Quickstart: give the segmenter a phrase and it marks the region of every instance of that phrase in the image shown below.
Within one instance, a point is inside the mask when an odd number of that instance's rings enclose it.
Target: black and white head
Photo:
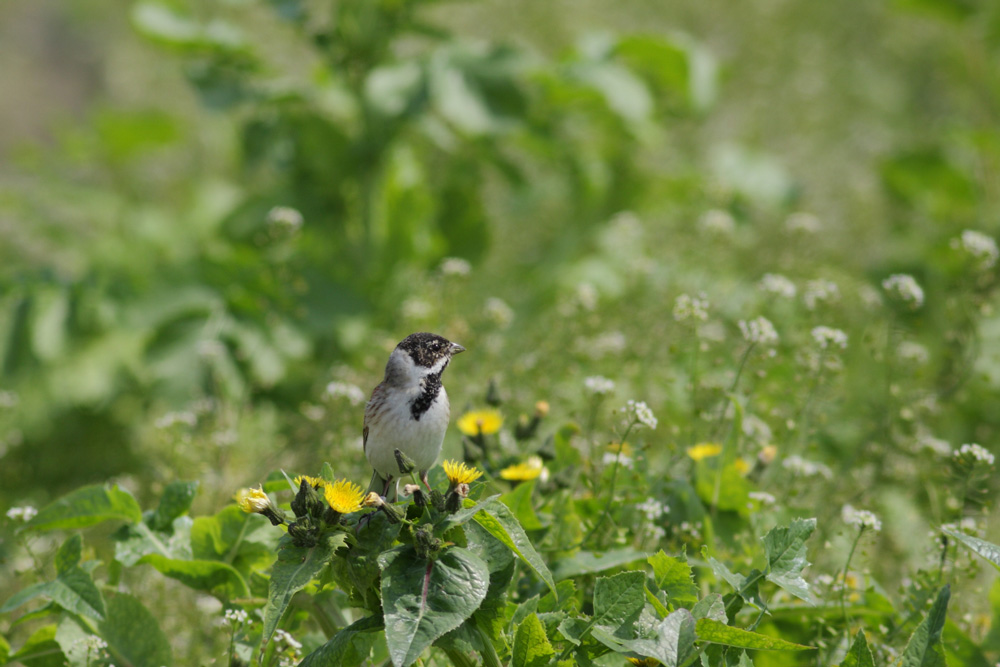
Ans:
[[[384,382],[390,385],[404,387],[419,383],[429,376],[439,378],[449,363],[453,355],[463,352],[465,348],[436,334],[422,332],[411,334],[399,343],[391,354],[387,364]]]

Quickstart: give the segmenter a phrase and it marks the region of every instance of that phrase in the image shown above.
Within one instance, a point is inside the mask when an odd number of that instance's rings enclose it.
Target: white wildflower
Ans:
[[[156,420],[154,424],[157,429],[168,429],[178,424],[182,424],[193,428],[197,423],[197,417],[192,411],[181,411],[179,412],[168,412]]]
[[[343,398],[347,400],[351,405],[356,406],[365,401],[365,395],[361,388],[353,384],[337,381],[333,381],[327,384],[324,394],[325,398],[330,399]]]
[[[796,454],[785,458],[782,462],[782,466],[787,470],[805,477],[820,476],[826,479],[832,479],[833,475],[832,470],[827,466],[821,463],[806,460]]]
[[[929,353],[926,347],[918,343],[911,341],[903,341],[897,349],[897,355],[901,360],[920,365],[927,363],[930,357]]]
[[[785,222],[786,229],[790,232],[800,232],[812,234],[817,233],[822,230],[822,224],[817,216],[813,214],[805,212],[797,212],[789,215]]]
[[[633,469],[634,463],[633,459],[629,456],[623,453],[607,452],[603,455],[602,464],[606,466],[614,465],[616,461],[621,465],[629,469]]]
[[[595,310],[598,304],[598,293],[595,287],[589,283],[581,283],[576,286],[575,293],[575,302],[581,308],[586,311],[591,311]]]
[[[768,424],[759,417],[753,414],[746,414],[743,419],[742,424],[742,430],[744,435],[751,440],[762,443],[769,443],[773,438],[772,430]]]
[[[441,275],[450,276],[467,276],[471,271],[471,265],[467,260],[455,257],[449,257],[442,260],[440,267]]]
[[[484,307],[484,312],[487,318],[500,327],[505,328],[510,325],[514,317],[514,312],[510,306],[500,298],[495,297],[491,297],[486,300]]]
[[[985,464],[991,466],[994,464],[995,458],[993,454],[985,448],[978,444],[964,444],[952,454],[957,459],[964,459]]]
[[[225,612],[224,617],[222,620],[222,625],[238,627],[247,623],[249,619],[249,614],[245,610],[229,608]]]
[[[38,513],[37,509],[31,506],[23,506],[21,507],[13,507],[6,512],[7,517],[12,520],[19,520],[24,522],[28,522]]]
[[[653,525],[648,527],[647,534],[654,542],[658,542],[663,539],[666,535],[666,529],[659,525]]]
[[[824,326],[819,326],[812,329],[811,334],[816,343],[823,349],[827,349],[832,346],[836,346],[842,349],[846,349],[848,341],[848,336],[844,331],[837,329]]]
[[[623,410],[628,417],[630,422],[635,421],[655,430],[658,424],[658,420],[645,402],[638,402],[633,400],[629,400]]]
[[[574,346],[576,350],[592,359],[600,359],[610,354],[615,355],[621,354],[627,348],[627,340],[623,332],[617,331],[612,331],[604,333],[592,338],[581,338],[574,341]]]
[[[654,522],[662,518],[666,514],[671,510],[668,506],[654,498],[650,497],[643,502],[637,505],[637,509],[642,512],[648,521]]]
[[[728,211],[717,209],[712,209],[704,213],[700,218],[698,222],[698,226],[699,230],[706,233],[724,236],[731,235],[735,230],[735,221],[732,215]]]
[[[102,655],[106,652],[108,645],[106,641],[95,635],[88,635],[78,639],[72,644],[87,652],[88,657],[91,654],[98,655]]]
[[[680,322],[689,320],[698,321],[706,321],[708,318],[708,310],[710,305],[707,299],[703,294],[696,297],[686,294],[681,294],[676,298],[673,310],[673,316],[675,320]]]
[[[872,511],[856,509],[849,504],[845,504],[842,509],[842,520],[847,524],[856,526],[860,528],[869,528],[876,532],[880,531],[882,527],[881,521]]]
[[[959,239],[954,239],[951,244],[954,248],[960,248],[977,260],[980,268],[985,269],[992,268],[1000,257],[1000,251],[996,242],[993,238],[981,232],[974,230],[964,230]]]
[[[614,381],[602,376],[590,376],[584,379],[584,385],[588,392],[597,395],[604,395],[612,393],[615,389],[615,385]]]
[[[740,320],[738,323],[741,333],[746,341],[753,344],[772,345],[778,343],[779,337],[772,323],[766,318],[761,316],[749,321]]]
[[[882,287],[889,294],[911,308],[916,309],[922,306],[925,298],[923,290],[917,282],[912,276],[905,274],[894,274],[882,281]]]
[[[917,431],[916,440],[916,444],[922,449],[928,449],[940,455],[949,456],[952,454],[952,448],[950,443],[943,439],[935,437],[926,427],[920,426]]]
[[[302,648],[302,644],[296,640],[294,638],[290,633],[281,629],[276,629],[274,635],[274,641],[283,643],[292,648],[297,650]]]
[[[322,405],[303,403],[300,409],[301,414],[311,421],[318,422],[324,419],[326,415],[326,410]]]
[[[424,319],[429,317],[434,311],[433,306],[427,301],[416,297],[412,297],[405,300],[402,304],[401,309],[403,317],[409,319]]]
[[[794,298],[797,292],[797,288],[793,282],[784,275],[768,273],[763,276],[758,284],[758,288],[767,293],[772,294],[786,298]]]
[[[776,498],[771,494],[761,491],[753,491],[748,493],[748,497],[752,500],[758,501],[763,505],[772,505],[776,502]]]
[[[267,223],[273,229],[282,233],[293,233],[299,230],[302,226],[304,221],[301,213],[294,208],[282,206],[278,206],[271,208],[267,215]]]
[[[831,281],[820,279],[806,282],[803,299],[808,310],[814,310],[820,302],[833,302],[839,299],[840,294],[838,285]]]

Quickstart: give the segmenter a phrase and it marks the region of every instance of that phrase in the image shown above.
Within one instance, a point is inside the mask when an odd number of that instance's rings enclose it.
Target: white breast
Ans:
[[[382,478],[399,477],[399,472],[393,451],[398,448],[415,462],[418,470],[425,471],[434,465],[440,453],[450,417],[450,408],[446,391],[442,387],[436,399],[418,421],[413,419],[410,410],[410,404],[419,394],[419,386],[410,390],[393,389],[391,397],[383,403],[382,413],[377,418],[373,417],[368,423],[369,430],[365,450],[369,462]]]

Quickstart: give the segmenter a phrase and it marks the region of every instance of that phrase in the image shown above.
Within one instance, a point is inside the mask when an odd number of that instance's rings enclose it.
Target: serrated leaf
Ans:
[[[805,542],[816,528],[816,518],[810,519],[794,519],[788,527],[775,527],[762,538],[768,562],[768,568],[765,575],[768,580],[804,601],[814,604],[815,600],[806,582],[801,576],[802,570],[807,566]]]
[[[126,664],[168,666],[172,664],[172,656],[169,643],[153,615],[137,598],[126,594],[118,594],[108,600],[106,617],[98,626],[101,637],[108,643],[111,653],[122,657]]]
[[[142,516],[141,510],[132,495],[116,486],[110,488],[102,485],[93,485],[76,490],[58,499],[42,509],[26,524],[25,529],[44,531],[60,529],[74,529],[90,526],[109,520],[117,520],[133,523],[141,522]]]
[[[329,641],[305,657],[298,667],[350,667],[356,665],[360,665],[368,660],[372,646],[381,633],[384,626],[381,618],[374,616],[368,616],[342,629]]]
[[[8,612],[37,597],[46,597],[68,611],[97,620],[104,619],[105,607],[103,597],[93,581],[91,575],[81,568],[75,566],[66,571],[59,573],[55,579],[51,581],[32,585],[20,591],[10,598],[0,609],[0,613]]]
[[[695,619],[706,618],[710,618],[725,623],[727,619],[725,607],[722,596],[716,593],[712,593],[700,600],[690,609]]]
[[[448,548],[435,560],[420,559],[412,547],[406,547],[380,554],[378,563],[383,567],[381,584],[386,640],[391,658],[395,667],[404,667],[415,662],[423,651],[442,635],[458,627],[475,612],[485,597],[489,586],[489,569],[474,553],[460,547]]]
[[[1000,571],[1000,546],[946,527],[941,527],[942,532],[957,540],[966,547],[981,557],[989,562]]]
[[[79,534],[74,534],[63,543],[58,550],[54,559],[54,563],[58,573],[64,573],[75,567],[79,564],[82,557],[82,536]]]
[[[901,663],[902,667],[943,667],[946,663],[943,654],[941,643],[941,634],[945,625],[947,608],[950,597],[950,584],[942,588],[927,615],[922,621],[911,636],[903,653]]]
[[[287,536],[281,539],[285,546],[279,550],[278,557],[272,568],[268,591],[268,598],[264,611],[261,647],[264,648],[274,633],[281,618],[295,594],[316,578],[331,560],[336,550],[346,544],[346,536],[342,533],[337,533],[323,540],[316,547],[306,548],[293,546]]]
[[[614,633],[613,628],[603,627],[596,627],[593,631],[594,638],[617,652],[630,651],[644,657],[654,658],[667,667],[676,667],[685,663],[694,654],[694,644],[696,640],[695,621],[687,609],[678,609],[659,622],[654,628],[652,638],[622,639]]]
[[[163,575],[180,581],[190,588],[208,592],[224,598],[233,598],[249,596],[250,592],[246,582],[237,570],[224,562],[203,560],[184,560],[165,557],[159,554],[148,554],[139,560],[137,564],[149,564]]]
[[[534,509],[532,502],[532,495],[536,481],[532,480],[517,485],[513,490],[501,496],[500,501],[509,508],[525,530],[537,530],[543,527]]]
[[[41,627],[29,637],[19,650],[10,657],[11,662],[15,664],[22,664],[28,667],[64,667],[66,659],[55,639],[58,627],[54,624]]]
[[[698,601],[698,589],[693,580],[693,573],[686,557],[678,558],[667,556],[662,550],[647,559],[653,569],[654,579],[658,587],[667,594],[668,601],[676,607],[682,607],[689,608]]]
[[[598,554],[588,551],[581,551],[568,558],[560,559],[553,569],[553,578],[558,581],[586,574],[593,574],[646,559],[647,552],[630,549],[621,549],[603,552]]]
[[[646,575],[640,571],[620,573],[611,577],[602,577],[596,581],[594,590],[593,617],[589,619],[583,618],[567,619],[558,625],[560,631],[572,644],[579,645],[587,634],[598,625],[617,628],[619,633],[629,634],[645,605],[645,583]]]
[[[188,512],[199,487],[199,481],[176,481],[167,485],[161,495],[158,507],[150,516],[146,522],[153,530],[166,531],[171,528],[172,523],[175,519]]]
[[[785,640],[729,626],[719,621],[708,618],[701,618],[696,623],[697,635],[699,640],[739,648],[758,650],[793,651],[813,650],[814,647],[796,644]]]
[[[229,505],[212,516],[200,516],[194,519],[190,532],[191,557],[200,560],[218,560],[229,563],[247,579],[252,571],[265,569],[274,562],[280,533],[273,528],[268,520],[261,515],[244,513],[236,505]]]
[[[544,667],[548,665],[555,652],[548,639],[544,627],[536,614],[532,613],[527,616],[518,626],[514,639],[511,655],[511,667]]]
[[[871,651],[868,645],[865,633],[863,629],[858,632],[850,649],[842,662],[839,667],[874,667],[874,659]]]
[[[494,502],[487,505],[474,515],[474,520],[491,534],[509,547],[551,590],[555,590],[555,582],[550,571],[544,561],[533,547],[524,530],[506,506],[498,502]]]

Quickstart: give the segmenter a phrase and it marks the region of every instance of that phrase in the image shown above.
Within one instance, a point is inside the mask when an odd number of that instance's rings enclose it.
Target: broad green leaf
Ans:
[[[155,554],[171,559],[192,560],[192,553],[190,533],[193,523],[190,517],[182,516],[173,521],[171,534],[152,530],[144,521],[123,527],[112,536],[115,541],[115,560],[128,567],[138,564],[143,557],[150,554]]]
[[[703,555],[716,576],[730,584],[742,600],[762,609],[767,608],[759,593],[759,581],[764,575],[754,568],[746,577],[733,573],[721,562],[708,555],[707,547],[703,547],[702,551]]]
[[[161,495],[158,507],[145,522],[154,530],[165,531],[171,528],[172,523],[175,519],[188,512],[199,487],[199,481],[176,481],[167,485]]]
[[[559,631],[572,643],[578,645],[593,628],[599,625],[616,628],[618,633],[627,634],[631,632],[645,605],[645,573],[638,571],[630,571],[607,577],[599,578],[595,583],[593,604],[594,610],[592,619],[580,618],[568,619],[559,625]]]
[[[137,598],[126,594],[117,594],[108,600],[106,617],[98,626],[100,636],[108,643],[111,654],[120,657],[121,662],[133,665],[168,666],[172,664],[172,656],[169,642],[159,626],[155,617]]]
[[[97,652],[88,648],[84,641],[90,634],[83,629],[73,617],[66,616],[59,624],[55,635],[55,639],[67,661],[68,667],[88,667],[98,663],[99,656]]]
[[[754,667],[753,662],[747,654],[745,650],[740,655],[740,659],[736,667]]]
[[[547,667],[554,655],[554,650],[546,635],[544,627],[536,614],[532,613],[525,618],[518,626],[514,639],[511,655],[511,667]]]
[[[739,648],[758,650],[792,651],[813,650],[813,647],[796,644],[788,641],[729,626],[719,621],[708,618],[703,618],[696,621],[697,635],[699,640]]]
[[[712,593],[700,600],[690,609],[695,619],[710,618],[725,623],[727,619],[725,607],[722,596],[716,593]]]
[[[324,462],[324,463],[320,470],[319,477],[324,480],[331,483],[335,481],[335,474],[333,469],[329,462]]]
[[[209,592],[224,598],[232,598],[249,596],[250,592],[246,582],[237,570],[224,562],[203,560],[184,560],[165,557],[159,554],[148,554],[138,561],[139,564],[149,564],[164,575],[182,582],[190,588]]]
[[[586,574],[592,574],[632,563],[646,558],[648,553],[631,549],[621,549],[604,552],[597,554],[587,551],[581,551],[568,558],[560,559],[553,570],[553,578],[558,581]]]
[[[841,663],[839,667],[875,667],[872,653],[868,645],[864,630],[859,630],[851,647],[844,659]]]
[[[26,529],[44,531],[60,529],[74,529],[90,526],[109,520],[118,520],[133,523],[141,521],[142,517],[141,510],[131,494],[115,486],[110,488],[102,485],[93,485],[76,490],[43,508],[26,525]]]
[[[700,460],[696,465],[695,485],[698,495],[707,505],[716,507],[721,510],[736,512],[744,517],[749,516],[751,505],[749,494],[754,489],[744,476],[742,470],[736,462],[722,464],[720,469],[720,458]],[[730,451],[736,451],[736,448],[727,444],[724,450],[723,457]]]
[[[332,639],[305,657],[298,667],[349,667],[363,664],[368,660],[372,646],[379,636],[384,627],[381,619],[376,616],[368,616],[339,631]]]
[[[636,639],[623,639],[615,635],[613,627],[602,626],[594,628],[593,637],[615,651],[622,652],[629,651],[645,657],[654,658],[667,667],[677,667],[684,664],[693,655],[696,638],[695,621],[687,609],[678,609],[663,619],[655,626],[652,637]]]
[[[294,547],[287,536],[281,539],[284,546],[278,551],[278,558],[272,568],[268,591],[268,599],[264,608],[263,629],[261,648],[266,646],[294,595],[317,577],[330,561],[336,550],[346,544],[346,537],[342,532],[329,537],[313,548]]]
[[[685,555],[679,558],[667,556],[662,550],[647,559],[653,570],[655,584],[667,594],[668,601],[676,607],[689,608],[698,602],[698,589],[693,580],[693,573]]]
[[[950,586],[946,585],[942,588],[927,615],[921,622],[912,635],[903,653],[901,663],[902,667],[942,667],[946,665],[941,644],[941,634],[945,625],[947,608],[950,597]]]
[[[721,579],[729,583],[736,591],[740,590],[744,578],[740,575],[733,573],[722,563],[713,557],[708,555],[707,547],[703,547],[702,552],[703,555],[715,575]]]
[[[948,665],[960,665],[964,667],[995,667],[996,661],[987,660],[986,654],[989,650],[988,640],[974,640],[956,623],[947,618],[942,635],[942,646]]]
[[[814,604],[815,600],[806,582],[801,576],[801,572],[808,564],[805,543],[816,527],[816,519],[794,519],[788,527],[775,527],[762,538],[768,562],[767,579],[804,601]]]
[[[941,527],[942,532],[957,540],[969,549],[989,562],[1000,571],[1000,546],[946,527]]]
[[[33,633],[17,652],[10,656],[11,663],[23,665],[27,667],[64,667],[66,663],[66,658],[63,654],[59,645],[56,640],[57,626],[52,624],[41,627]]]
[[[509,508],[525,530],[537,530],[543,527],[534,509],[532,502],[532,496],[536,481],[532,480],[518,485],[511,491],[501,496],[500,501]]]
[[[477,523],[510,548],[551,590],[555,590],[555,582],[549,570],[544,561],[534,548],[520,524],[507,507],[499,502],[493,502],[484,507],[481,512],[475,514],[474,519]]]
[[[58,574],[54,580],[33,585],[21,590],[9,599],[0,609],[0,613],[8,612],[37,597],[46,597],[68,611],[97,620],[103,619],[105,615],[105,606],[103,598],[89,573],[79,567],[75,566]]]
[[[66,540],[60,547],[55,556],[54,563],[59,574],[66,572],[79,565],[82,555],[82,537],[78,532]]]
[[[475,612],[485,597],[489,586],[489,569],[474,553],[460,547],[446,549],[435,561],[419,558],[411,546],[383,553],[378,560],[383,569],[381,585],[386,639],[391,659],[396,667],[404,667],[416,661],[424,650],[444,634],[458,627]]]
[[[265,569],[274,561],[277,542],[281,534],[272,527],[267,519],[258,514],[246,514],[235,505],[229,505],[213,516],[200,516],[194,519],[191,529],[191,550],[193,558],[203,560],[219,560],[229,563],[247,578],[252,571]]]
[[[466,506],[457,512],[446,517],[440,524],[440,529],[446,532],[456,526],[463,525],[474,518],[478,512],[497,503],[501,494],[496,494],[471,505],[471,500],[465,500]]]

